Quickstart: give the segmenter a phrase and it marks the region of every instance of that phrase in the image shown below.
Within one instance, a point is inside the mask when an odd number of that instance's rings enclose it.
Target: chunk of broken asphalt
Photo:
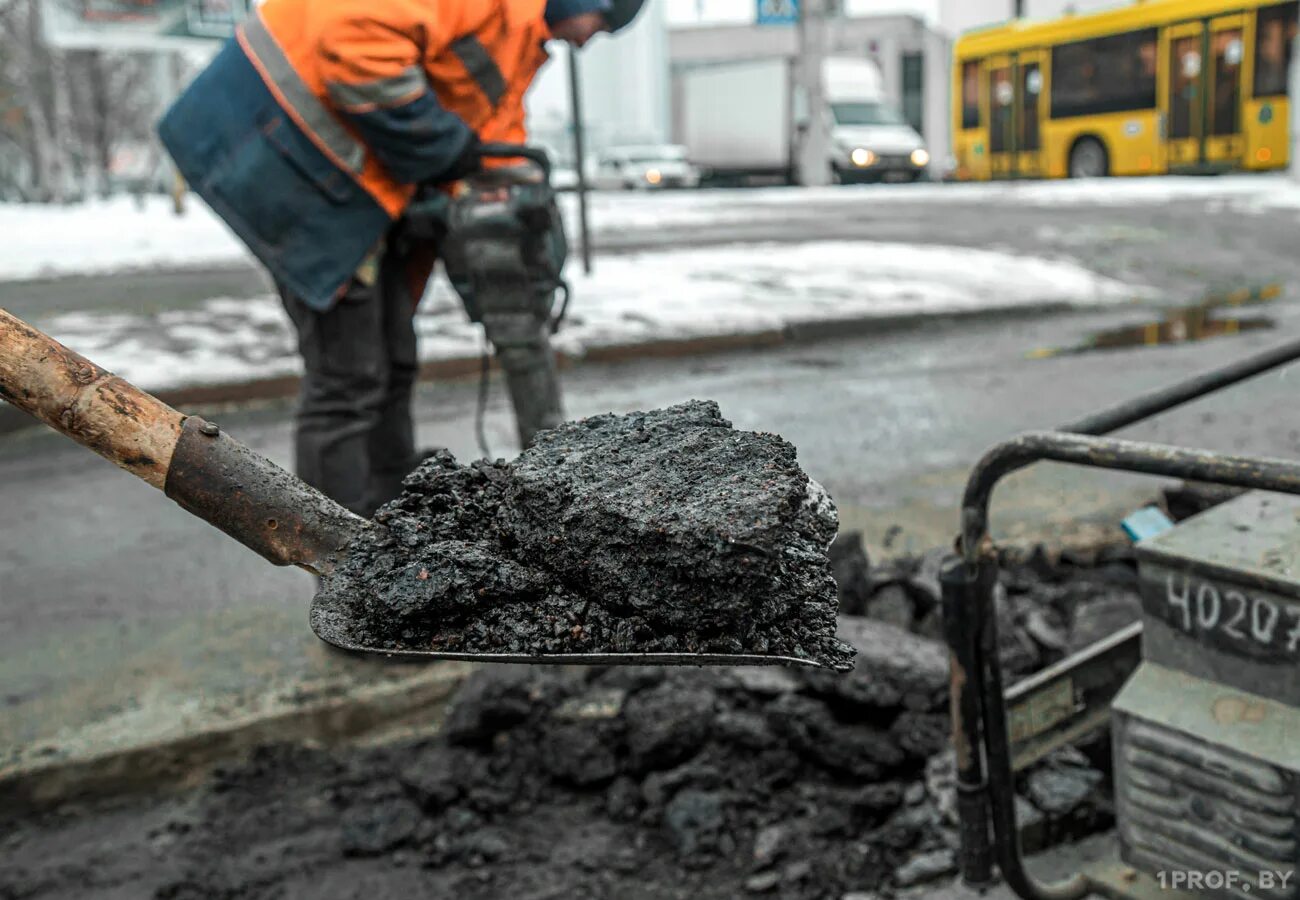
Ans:
[[[654,412],[596,416],[545,432],[513,462],[459,464],[445,451],[429,459],[407,478],[402,495],[377,513],[377,527],[356,540],[335,572],[325,579],[313,613],[316,630],[342,642],[376,649],[518,654],[627,653],[748,654],[808,659],[840,670],[850,667],[854,651],[835,636],[837,596],[826,551],[838,528],[834,504],[797,464],[795,448],[777,435],[736,431],[712,402],[695,401]]]

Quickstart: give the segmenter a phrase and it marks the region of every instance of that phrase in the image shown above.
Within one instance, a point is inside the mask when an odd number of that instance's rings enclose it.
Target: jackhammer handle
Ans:
[[[0,397],[167,494],[186,510],[212,524],[277,565],[297,565],[322,575],[329,571],[346,543],[369,524],[263,457],[222,433],[216,425],[181,413],[83,357],[0,308]]]
[[[549,156],[543,148],[517,144],[490,142],[480,145],[480,152],[483,156],[497,158],[513,158],[517,157],[529,159],[539,165],[549,181],[552,168]]]

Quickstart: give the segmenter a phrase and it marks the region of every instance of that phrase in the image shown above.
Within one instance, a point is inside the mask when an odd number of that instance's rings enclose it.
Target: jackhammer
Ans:
[[[530,445],[536,433],[559,424],[564,417],[555,356],[549,339],[557,330],[568,305],[569,287],[561,275],[569,248],[551,180],[551,164],[545,152],[537,148],[504,144],[484,144],[483,153],[487,157],[525,160],[520,165],[489,169],[458,184],[453,194],[431,189],[416,198],[405,213],[408,235],[435,242],[450,282],[464,304],[471,321],[481,324],[506,377],[522,449]]]

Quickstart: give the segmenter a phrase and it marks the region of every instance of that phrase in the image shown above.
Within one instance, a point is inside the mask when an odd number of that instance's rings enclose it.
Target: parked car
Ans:
[[[931,158],[922,138],[895,108],[885,102],[868,100],[832,100],[830,104],[834,124],[831,131],[833,146],[832,168],[836,180],[840,182],[865,181],[914,181],[926,174]]]
[[[678,145],[645,145],[611,148],[598,155],[592,179],[593,186],[604,189],[649,190],[672,188],[693,188],[699,185],[700,171],[688,160],[686,148]]]

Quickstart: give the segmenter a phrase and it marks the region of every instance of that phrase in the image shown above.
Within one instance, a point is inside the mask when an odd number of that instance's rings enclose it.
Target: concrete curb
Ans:
[[[1045,302],[1005,309],[956,311],[936,314],[915,313],[823,320],[793,320],[781,328],[738,334],[703,335],[592,347],[581,356],[558,354],[560,369],[572,369],[587,363],[622,363],[648,359],[678,358],[770,348],[787,344],[804,344],[847,337],[889,333],[927,325],[966,321],[987,321],[1066,312],[1076,308],[1063,302]],[[293,398],[299,392],[300,380],[297,376],[277,376],[240,382],[167,388],[154,393],[161,401],[180,409]],[[454,381],[478,376],[482,364],[479,356],[428,361],[421,365],[420,379],[427,382]],[[31,417],[11,406],[0,404],[0,437],[39,425]]]
[[[100,752],[74,753],[55,759],[33,758],[0,768],[0,806],[6,816],[28,814],[72,801],[184,786],[206,775],[217,763],[234,759],[263,744],[296,741],[336,742],[377,731],[404,728],[428,728],[440,724],[449,698],[473,666],[466,663],[446,662],[420,667],[408,677],[376,684],[365,684],[343,693],[268,713],[263,712],[166,738]]]

